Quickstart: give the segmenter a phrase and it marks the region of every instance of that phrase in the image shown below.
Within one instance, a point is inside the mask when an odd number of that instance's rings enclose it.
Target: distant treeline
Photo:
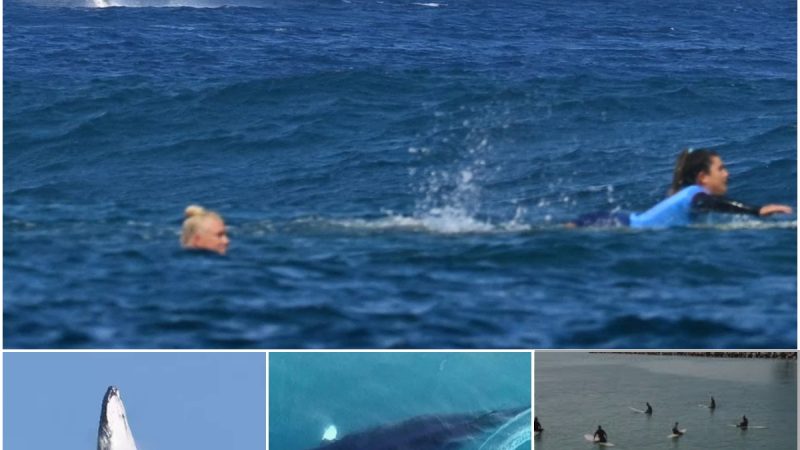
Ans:
[[[720,351],[718,352],[590,352],[593,353],[620,354],[651,355],[652,356],[672,356],[695,357],[726,358],[761,358],[778,359],[797,360],[797,352],[742,352],[738,351],[724,352]]]

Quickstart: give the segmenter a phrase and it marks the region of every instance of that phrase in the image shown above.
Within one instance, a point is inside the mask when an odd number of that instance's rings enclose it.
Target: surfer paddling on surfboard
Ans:
[[[668,197],[643,213],[597,212],[584,215],[567,224],[567,227],[608,226],[629,226],[633,228],[661,228],[690,225],[692,214],[714,212],[760,216],[768,216],[779,213],[790,215],[793,211],[791,207],[784,205],[770,204],[762,206],[751,206],[724,197],[727,191],[728,172],[720,157],[715,151],[708,149],[689,149],[682,152],[677,159],[672,182]]]
[[[743,429],[746,429],[748,426],[749,421],[748,420],[746,416],[743,416],[742,421],[736,426]]]
[[[602,429],[602,428],[599,424],[598,427],[593,437],[594,437],[594,441],[600,443],[606,443],[607,441],[607,435],[606,431]]]

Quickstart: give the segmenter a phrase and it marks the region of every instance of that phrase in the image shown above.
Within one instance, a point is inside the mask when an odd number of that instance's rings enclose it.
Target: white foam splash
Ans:
[[[338,431],[335,425],[329,425],[324,431],[324,433],[322,439],[324,441],[331,441],[335,440],[338,434]]]
[[[692,228],[709,229],[714,229],[726,231],[737,230],[751,230],[774,229],[797,229],[797,220],[770,221],[750,220],[742,220],[727,223],[707,224],[696,224],[691,226]]]
[[[207,0],[86,0],[89,7],[101,8],[118,7],[134,8],[147,7],[166,7],[213,8],[228,6],[246,5],[248,3],[241,3],[221,1]]]
[[[241,227],[238,233],[258,237],[277,232],[284,228],[303,230],[307,229],[336,232],[337,229],[349,232],[406,232],[445,235],[476,234],[509,234],[526,233],[535,231],[548,232],[560,231],[567,232],[593,232],[602,231],[614,233],[639,233],[644,230],[627,227],[602,227],[570,228],[559,222],[553,222],[545,215],[544,220],[524,221],[527,210],[519,205],[512,219],[504,221],[494,221],[476,218],[464,210],[452,207],[435,208],[421,214],[405,215],[384,210],[385,216],[374,218],[329,218],[316,216],[299,218],[284,222],[260,221]],[[724,232],[743,230],[797,229],[797,221],[763,221],[751,220],[724,224],[712,224],[693,225],[689,228],[713,230]],[[680,229],[672,228],[648,230],[652,232],[680,232]]]
[[[530,442],[531,438],[531,410],[530,407],[505,423],[484,441],[478,450],[515,450],[524,444]]]
[[[389,215],[383,218],[369,220],[365,219],[348,219],[331,221],[331,225],[352,229],[375,230],[400,230],[435,233],[440,234],[466,234],[485,233],[518,232],[527,231],[531,229],[530,225],[520,223],[513,220],[509,222],[494,224],[487,221],[482,221],[470,216],[464,210],[446,207],[444,208],[435,208],[423,215],[414,217],[398,215]]]
[[[340,228],[358,231],[402,231],[449,235],[466,234],[519,233],[537,230],[546,231],[562,230],[573,231],[559,223],[552,223],[548,220],[536,223],[527,223],[523,221],[527,210],[519,205],[513,218],[507,221],[495,222],[476,218],[463,209],[453,207],[433,208],[426,212],[409,216],[386,211],[387,216],[371,219],[358,218],[342,219],[306,218],[293,221],[294,224],[326,228]],[[797,221],[769,221],[748,220],[721,224],[694,224],[689,228],[726,231],[747,230],[797,229]],[[620,232],[639,231],[628,227],[608,228],[609,231]],[[274,229],[274,225],[269,225],[270,230]],[[674,230],[672,227],[664,230]],[[586,228],[585,230],[599,228]]]

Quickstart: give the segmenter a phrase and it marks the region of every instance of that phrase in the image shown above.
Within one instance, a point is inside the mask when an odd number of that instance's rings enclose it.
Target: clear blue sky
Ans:
[[[5,450],[92,450],[96,448],[96,438],[102,400],[108,385],[119,386],[134,437],[140,450],[261,450],[265,449],[265,353],[5,353],[3,370],[4,446]]]

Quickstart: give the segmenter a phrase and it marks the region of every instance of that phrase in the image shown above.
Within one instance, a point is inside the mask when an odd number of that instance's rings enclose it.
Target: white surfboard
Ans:
[[[629,406],[629,409],[634,412],[642,414],[645,414],[646,412],[646,411],[632,407]]]
[[[592,442],[600,446],[607,447],[613,447],[615,444],[608,442],[602,443],[604,442],[599,442],[595,440],[593,435],[586,434],[584,437],[587,441]]]
[[[745,429],[765,429],[769,428],[767,426],[755,425],[749,425],[746,427],[741,429],[747,430]],[[738,428],[742,428],[737,424],[727,424],[731,427]]]
[[[686,433],[687,429],[680,429],[678,430],[682,433],[680,434],[675,434],[673,433],[667,436],[669,438],[678,438],[682,436],[682,435]]]

